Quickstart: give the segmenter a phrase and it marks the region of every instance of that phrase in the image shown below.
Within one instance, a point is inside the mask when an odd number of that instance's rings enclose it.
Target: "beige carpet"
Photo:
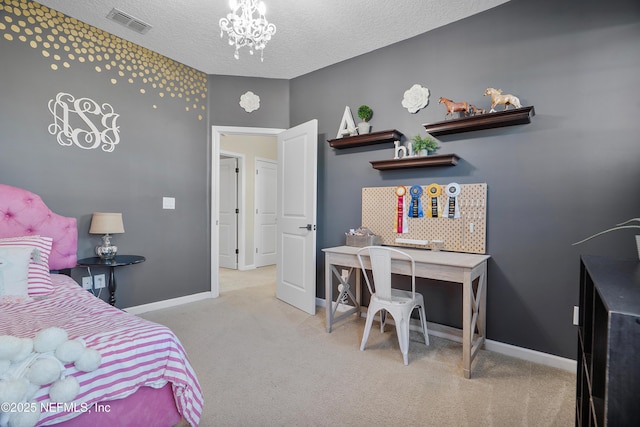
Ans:
[[[461,344],[433,336],[429,347],[425,346],[420,333],[412,331],[409,352],[409,365],[404,367],[393,326],[387,326],[386,334],[380,334],[378,327],[372,330],[366,350],[360,353],[359,346],[365,319],[349,318],[337,325],[331,335],[325,332],[324,308],[319,308],[316,316],[307,315],[275,298],[275,273],[269,283],[258,286],[238,286],[236,290],[222,290],[219,298],[147,313],[142,317],[167,325],[174,330],[187,350],[204,392],[205,407],[200,426],[560,426],[574,425],[575,374],[482,350],[474,364],[471,380],[463,379],[461,364]]]

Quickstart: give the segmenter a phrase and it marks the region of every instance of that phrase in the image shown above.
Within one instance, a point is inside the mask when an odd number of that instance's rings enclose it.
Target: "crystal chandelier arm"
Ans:
[[[266,20],[264,15],[265,11],[265,7],[263,2],[257,3],[257,0],[231,0],[230,5],[232,12],[227,14],[226,18],[221,18],[219,24],[221,31],[221,37],[224,37],[224,31],[228,36],[230,45],[235,45],[235,51],[234,56],[237,60],[239,56],[238,50],[242,47],[248,46],[250,50],[250,54],[253,54],[253,50],[261,50],[261,60],[263,51],[267,43],[276,32],[276,26]],[[257,13],[257,18],[252,17]]]

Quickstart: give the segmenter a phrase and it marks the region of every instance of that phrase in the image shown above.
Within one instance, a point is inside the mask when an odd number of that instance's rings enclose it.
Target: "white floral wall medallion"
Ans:
[[[429,101],[430,92],[429,89],[418,84],[414,84],[410,89],[404,92],[404,97],[402,101],[402,106],[408,110],[412,114],[416,113],[427,105]]]
[[[240,97],[240,101],[239,103],[242,108],[247,112],[251,112],[259,109],[260,105],[260,97],[251,91],[248,91]]]
[[[48,126],[48,130],[51,135],[55,135],[58,143],[63,146],[70,146],[74,145],[83,149],[96,149],[100,147],[105,152],[113,152],[120,140],[117,122],[119,116],[110,104],[106,103],[101,104],[88,98],[76,98],[70,94],[61,92],[48,102],[48,107],[53,117],[53,122]]]

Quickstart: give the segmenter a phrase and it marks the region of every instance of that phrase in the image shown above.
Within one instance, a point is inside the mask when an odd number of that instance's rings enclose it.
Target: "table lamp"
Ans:
[[[120,233],[124,233],[124,227],[121,213],[109,213],[95,212],[92,216],[91,226],[90,226],[89,234],[103,234],[102,239],[102,245],[96,247],[95,250],[97,255],[101,258],[106,260],[113,259],[117,252],[117,246],[111,245],[110,241],[111,237],[110,234]]]

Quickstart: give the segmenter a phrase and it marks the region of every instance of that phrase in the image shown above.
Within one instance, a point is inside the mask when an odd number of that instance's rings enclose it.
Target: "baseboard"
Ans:
[[[485,349],[495,352],[518,358],[540,364],[576,373],[577,368],[577,362],[574,360],[561,357],[554,355],[533,350],[515,346],[497,341],[490,340],[486,340],[485,345]]]
[[[172,307],[194,302],[206,299],[213,298],[212,292],[208,291],[209,292],[204,292],[171,299],[135,306],[123,309],[123,311],[136,315],[148,312]]]
[[[517,358],[539,364],[572,372],[576,372],[577,368],[577,361],[546,353],[541,352],[504,343],[486,339],[484,349],[494,352]],[[461,337],[461,331],[441,325],[435,324],[428,322],[427,326],[429,331],[429,335],[436,336],[455,341],[462,342]],[[322,307],[326,307],[325,299],[316,298],[316,305]],[[353,306],[345,306],[341,304],[336,311],[345,311]],[[420,326],[416,324],[411,324],[409,328],[421,331]],[[366,317],[366,307],[364,307],[361,317]],[[393,318],[388,318],[387,322],[393,325]]]
[[[256,269],[255,265],[253,264],[249,265],[238,265],[238,270],[243,271],[253,270]]]

